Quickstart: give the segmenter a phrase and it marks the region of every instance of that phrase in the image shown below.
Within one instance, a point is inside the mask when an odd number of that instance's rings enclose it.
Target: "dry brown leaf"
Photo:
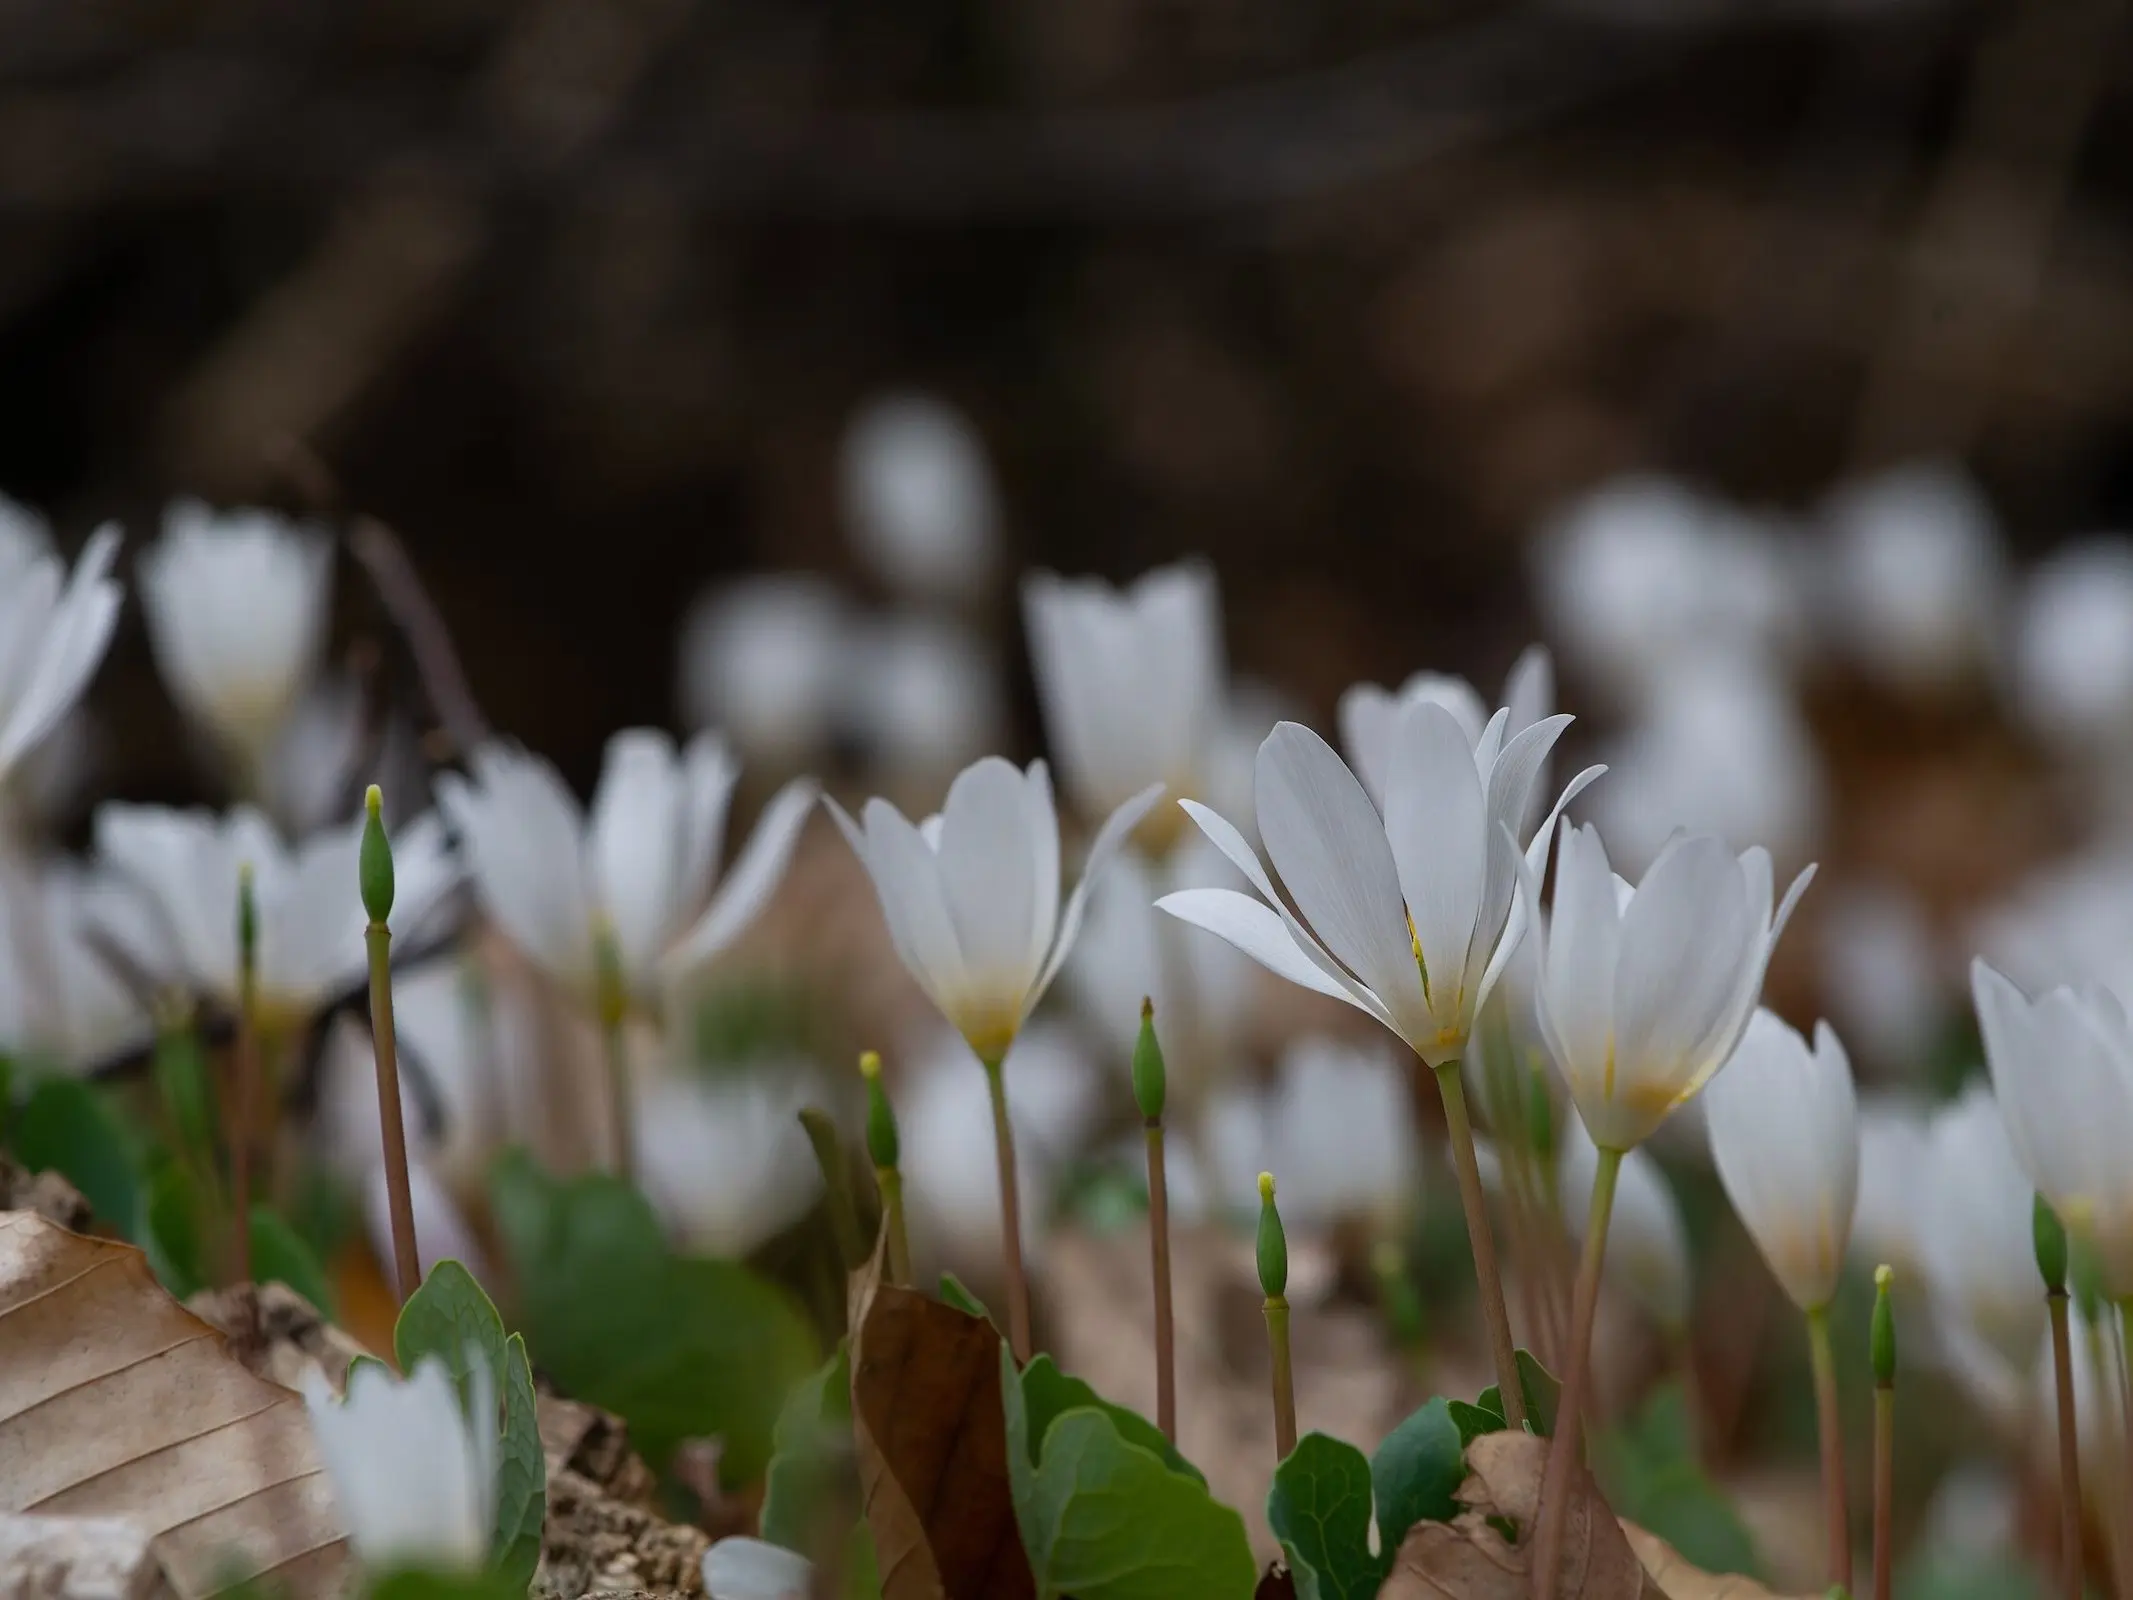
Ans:
[[[1528,1544],[1533,1531],[1548,1448],[1547,1440],[1522,1433],[1501,1432],[1478,1437],[1467,1450],[1471,1475],[1456,1496],[1466,1508],[1452,1523],[1420,1523],[1402,1542],[1394,1569],[1380,1591],[1380,1600],[1524,1600],[1529,1591]],[[1574,1474],[1556,1593],[1584,1600],[1663,1600],[1586,1472]],[[1507,1517],[1520,1532],[1520,1542],[1512,1545],[1489,1521]]]
[[[1007,1465],[999,1333],[989,1324],[911,1290],[881,1282],[883,1251],[879,1244],[870,1262],[853,1275],[851,1352],[853,1417],[864,1513],[875,1545],[884,1600],[1033,1600],[1035,1587],[1014,1515]]]
[[[129,1518],[151,1532],[162,1569],[181,1600],[207,1595],[228,1583],[268,1572],[294,1598],[338,1595],[351,1560],[302,1402],[296,1395],[247,1372],[215,1329],[185,1310],[156,1282],[139,1249],[80,1236],[30,1212],[0,1213],[0,1511]]]
[[[1775,1592],[1744,1576],[1711,1574],[1693,1566],[1661,1538],[1624,1520],[1621,1529],[1649,1577],[1669,1600],[1785,1600]],[[1813,1596],[1800,1596],[1795,1600],[1818,1600]]]

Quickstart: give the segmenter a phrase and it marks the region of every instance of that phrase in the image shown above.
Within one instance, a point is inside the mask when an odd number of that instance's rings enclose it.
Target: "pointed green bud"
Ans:
[[[900,1137],[893,1109],[881,1080],[881,1058],[877,1052],[867,1051],[861,1055],[859,1065],[866,1084],[868,1103],[865,1131],[866,1144],[871,1162],[878,1171],[895,1169],[900,1163]]]
[[[1892,1387],[1895,1379],[1896,1359],[1896,1344],[1891,1296],[1892,1268],[1886,1262],[1877,1267],[1875,1274],[1876,1296],[1871,1320],[1870,1341],[1871,1364],[1876,1385],[1883,1388]]]
[[[359,854],[359,885],[362,902],[371,923],[383,925],[388,921],[394,897],[394,866],[391,851],[382,820],[382,796],[378,785],[372,784],[366,789],[365,816]]]
[[[1275,1203],[1275,1182],[1271,1173],[1262,1172],[1257,1180],[1262,1203],[1257,1235],[1257,1269],[1263,1293],[1270,1300],[1284,1298],[1288,1273],[1288,1258],[1285,1234]]]
[[[2055,1211],[2040,1193],[2033,1198],[2033,1237],[2036,1263],[2048,1295],[2065,1294],[2068,1265],[2068,1243],[2064,1227]]]
[[[239,865],[237,921],[240,974],[257,974],[258,916],[252,863],[245,861]]]
[[[1151,1126],[1159,1123],[1164,1113],[1167,1094],[1166,1068],[1154,1027],[1152,1000],[1144,996],[1139,1034],[1133,1052],[1131,1073],[1134,1096],[1145,1122]]]
[[[619,1028],[627,1016],[629,996],[618,944],[612,925],[603,916],[598,919],[594,932],[595,984],[595,1001],[598,1018],[603,1028]]]

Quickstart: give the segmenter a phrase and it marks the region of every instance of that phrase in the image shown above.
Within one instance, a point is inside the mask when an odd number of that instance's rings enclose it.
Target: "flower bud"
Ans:
[[[1288,1256],[1285,1234],[1275,1203],[1275,1183],[1271,1173],[1261,1172],[1258,1183],[1262,1204],[1258,1225],[1256,1253],[1258,1274],[1263,1293],[1269,1300],[1284,1298],[1288,1273]]]
[[[871,1162],[878,1171],[896,1168],[900,1160],[900,1138],[894,1111],[881,1080],[881,1058],[877,1052],[867,1051],[861,1055],[859,1064],[866,1086],[868,1105],[865,1129],[866,1144]]]
[[[241,975],[257,975],[258,917],[253,865],[247,861],[240,864],[238,875],[238,947]]]
[[[1131,1072],[1134,1095],[1145,1122],[1151,1126],[1159,1123],[1163,1115],[1167,1096],[1166,1069],[1154,1026],[1152,1000],[1144,997],[1141,1013],[1140,1032],[1133,1051]]]
[[[1885,1263],[1877,1267],[1875,1274],[1876,1297],[1871,1319],[1870,1342],[1871,1363],[1876,1387],[1891,1388],[1895,1381],[1896,1350],[1891,1297],[1892,1268]]]
[[[2063,1295],[2066,1291],[2068,1263],[2068,1241],[2062,1221],[2040,1192],[2034,1196],[2032,1224],[2036,1264],[2048,1295]]]
[[[378,785],[372,784],[366,789],[365,816],[359,853],[359,886],[363,905],[372,924],[384,925],[388,920],[394,897],[394,867],[391,851],[382,820],[382,796]]]

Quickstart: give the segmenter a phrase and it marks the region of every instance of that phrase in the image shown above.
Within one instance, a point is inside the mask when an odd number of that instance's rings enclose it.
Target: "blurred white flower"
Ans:
[[[1928,1189],[1909,1197],[1918,1217],[1928,1277],[1937,1299],[2018,1373],[2030,1370],[2045,1329],[2046,1311],[2036,1260],[2033,1231],[2034,1189],[2018,1163],[1991,1090],[1979,1084],[1934,1115],[1928,1129]]]
[[[1682,657],[1712,645],[1783,661],[1794,651],[1805,629],[1795,562],[1770,524],[1696,494],[1669,479],[1641,475],[1617,479],[1569,508],[1544,529],[1533,547],[1537,598],[1550,635],[1578,668],[1619,703],[1634,705],[1653,687],[1676,675]]]
[[[1730,1201],[1786,1293],[1803,1312],[1821,1311],[1834,1296],[1850,1236],[1859,1180],[1859,1147],[1856,1099],[1849,1060],[1829,1024],[1818,1023],[1811,1048],[1799,1033],[1767,1010],[1757,1009],[1731,1059],[1703,1093],[1713,1161]]]
[[[469,1575],[484,1569],[490,1549],[495,1515],[497,1464],[496,1377],[478,1354],[472,1362],[470,1405],[463,1411],[455,1384],[439,1357],[427,1355],[404,1381],[378,1362],[358,1362],[350,1371],[345,1401],[335,1401],[324,1377],[314,1369],[306,1373],[304,1396],[315,1438],[352,1548],[364,1567],[374,1575],[405,1567]]]
[[[1923,1514],[1917,1549],[1937,1553],[1948,1563],[1968,1559],[2002,1560],[2006,1552],[2019,1547],[2020,1492],[2016,1480],[1997,1462],[1958,1462],[1942,1475]]]
[[[2004,561],[1998,530],[1990,508],[1968,478],[1952,464],[1930,463],[1901,467],[1841,488],[1827,501],[1819,515],[1827,536],[1825,611],[1849,655],[1877,679],[1912,693],[1944,686],[1989,661],[1998,634]]]
[[[289,845],[257,809],[242,805],[225,814],[111,802],[99,807],[94,823],[97,854],[116,881],[141,897],[91,911],[100,926],[127,951],[161,950],[169,969],[153,974],[235,1006],[239,989],[238,904],[240,874],[250,867],[258,913],[258,1002],[269,1027],[296,1027],[323,1003],[360,982],[367,969],[366,916],[356,889],[360,819]],[[437,817],[428,813],[394,832],[395,897],[392,920],[395,933],[414,938],[440,909],[459,877]],[[138,925],[143,915],[151,920],[152,934]]]
[[[0,798],[0,836],[14,830],[18,838],[54,833],[66,826],[78,804],[88,797],[102,775],[109,744],[103,724],[86,706],[76,703],[39,742],[26,751],[7,774]]]
[[[120,542],[117,528],[107,526],[94,533],[69,576],[55,555],[29,553],[29,543],[17,541],[5,559],[18,565],[0,572],[0,779],[4,779],[29,751],[54,730],[78,700],[106,651],[121,603],[120,585],[109,574]]]
[[[2100,984],[2119,994],[2133,993],[2133,847],[2122,841],[2107,841],[2100,846],[2035,869],[2003,904],[1980,918],[1974,940],[1985,955],[2019,984],[2034,992],[2061,982]]]
[[[323,530],[259,510],[215,511],[195,500],[177,500],[167,509],[162,538],[139,559],[140,592],[157,665],[175,701],[186,715],[227,743],[247,764],[259,762],[315,670],[327,626],[331,595],[333,545]]]
[[[1068,580],[1049,572],[1032,572],[1022,582],[1023,611],[1031,658],[1050,747],[1075,805],[1089,818],[1105,815],[1153,782],[1165,785],[1169,798],[1205,798],[1207,749],[1219,723],[1225,676],[1219,595],[1212,567],[1193,561],[1151,570],[1123,591],[1097,579]],[[1149,826],[1180,824],[1177,812],[1166,807]]]
[[[1280,723],[1260,748],[1256,780],[1257,820],[1275,868],[1301,916],[1290,911],[1242,834],[1220,816],[1191,801],[1180,802],[1258,892],[1258,897],[1220,888],[1181,890],[1160,900],[1160,909],[1223,937],[1283,978],[1361,1009],[1403,1039],[1432,1067],[1457,1058],[1520,933],[1512,915],[1520,861],[1515,837],[1553,743],[1571,719],[1553,716],[1506,740],[1507,712],[1499,711],[1476,744],[1443,706],[1426,701],[1404,707],[1396,724],[1383,814],[1324,740],[1296,723]],[[1557,810],[1599,770],[1587,769],[1557,799]]]
[[[489,1287],[495,1284],[485,1253],[467,1220],[427,1160],[411,1151],[407,1170],[420,1271],[424,1278],[440,1261],[456,1260],[478,1281]],[[390,1275],[396,1260],[390,1213],[390,1196],[387,1175],[382,1164],[372,1164],[363,1178],[363,1219],[375,1261]]]
[[[1627,867],[1648,865],[1678,828],[1714,834],[1737,849],[1761,842],[1779,861],[1801,860],[1819,838],[1825,800],[1821,758],[1791,688],[1768,663],[1735,650],[1696,650],[1677,658],[1677,670],[1655,685],[1628,727],[1610,742],[1605,752],[1611,776],[1590,801],[1591,814]]]
[[[1610,1217],[1603,1275],[1627,1291],[1661,1329],[1673,1333],[1687,1328],[1692,1298],[1692,1276],[1687,1233],[1679,1202],[1655,1159],[1644,1149],[1631,1149],[1621,1159]],[[1591,1193],[1597,1167],[1597,1149],[1575,1118],[1567,1119],[1560,1132],[1559,1185],[1565,1225],[1574,1246],[1582,1242],[1590,1212]]]
[[[1257,1214],[1257,1174],[1272,1170],[1279,1180],[1282,1216],[1290,1227],[1324,1228],[1344,1219],[1358,1218],[1393,1227],[1405,1221],[1419,1202],[1420,1158],[1404,1072],[1381,1042],[1365,1049],[1323,1036],[1303,1036],[1288,1044],[1272,1082],[1264,1088],[1224,1087],[1210,1107],[1204,1143],[1209,1157],[1204,1199],[1216,1212],[1240,1219]]]
[[[4,495],[0,495],[0,579],[17,577],[36,561],[52,556],[54,550],[48,519],[33,509]]]
[[[1922,1197],[1930,1192],[1932,1165],[1930,1119],[1926,1106],[1910,1097],[1884,1094],[1864,1096],[1858,1102],[1859,1176],[1852,1230],[1852,1255],[1867,1269],[1885,1262],[1894,1268],[1899,1294],[1909,1285],[1924,1283],[1929,1272]]]
[[[1081,879],[1061,912],[1059,832],[1047,768],[1038,760],[1023,772],[999,757],[986,757],[963,771],[951,785],[942,813],[915,827],[886,799],[869,799],[858,824],[832,799],[827,805],[869,874],[898,956],[919,986],[983,1061],[997,1062],[1056,975],[1079,934],[1092,886],[1123,841],[1161,794],[1154,784],[1110,813],[1090,846]]]
[[[2070,1233],[2092,1244],[2107,1291],[2114,1300],[2133,1295],[2133,1166],[2124,1156],[2133,1145],[2133,1033],[2120,1000],[2103,987],[2055,988],[2033,1001],[1980,958],[1972,966],[1973,991],[1993,1085],[2009,1141],[2029,1182],[2059,1213]]]
[[[265,753],[259,775],[262,802],[287,831],[303,834],[329,825],[347,812],[371,782],[380,785],[387,824],[395,824],[427,805],[427,774],[411,730],[403,719],[389,715],[381,730],[372,728],[362,689],[352,678],[332,677],[315,682],[292,707]]]
[[[1458,676],[1424,671],[1412,675],[1396,693],[1366,682],[1353,685],[1340,697],[1338,719],[1345,759],[1374,802],[1382,807],[1401,713],[1411,705],[1429,701],[1452,713],[1471,746],[1478,745],[1490,720],[1491,710],[1468,681]],[[1507,678],[1501,702],[1509,714],[1504,733],[1506,741],[1554,712],[1554,678],[1552,660],[1545,649],[1535,644],[1521,654]],[[1527,819],[1517,831],[1523,833],[1533,819]]]
[[[657,729],[627,729],[610,738],[589,818],[551,764],[508,743],[492,742],[473,754],[471,779],[448,773],[438,781],[438,801],[460,840],[483,908],[524,952],[555,981],[584,1003],[596,999],[600,933],[611,930],[624,982],[634,1003],[656,1011],[665,984],[697,971],[741,936],[773,895],[819,791],[810,779],[793,779],[768,802],[745,848],[722,875],[719,858],[738,767],[718,737],[701,733],[680,749]]]
[[[2133,735],[2133,543],[2120,535],[2087,539],[2061,548],[2033,567],[2020,598],[2014,632],[2012,674],[2016,705],[2031,728],[2079,753],[2094,745],[2124,746]]]
[[[1837,886],[1826,904],[1817,930],[1820,988],[1835,1019],[1864,1058],[1915,1073],[1922,1069],[1951,1007],[1932,924],[1915,893],[1897,884],[1854,881]]]
[[[777,771],[795,770],[824,756],[832,740],[852,622],[844,597],[830,583],[809,573],[778,573],[746,577],[701,596],[682,623],[679,645],[679,700],[682,719],[690,727],[723,729],[746,759]]]
[[[808,1600],[814,1591],[814,1566],[804,1556],[764,1540],[741,1536],[728,1536],[709,1546],[702,1560],[702,1573],[706,1600]]]
[[[1679,1106],[1697,1094],[1731,1057],[1756,1007],[1768,958],[1814,868],[1799,873],[1774,913],[1771,859],[1759,846],[1735,855],[1710,835],[1683,835],[1669,842],[1634,889],[1613,874],[1596,828],[1563,826],[1553,912],[1533,930],[1539,941],[1539,1016],[1549,1050],[1588,1131],[1599,1146],[1623,1152],[1642,1142]],[[1528,869],[1528,904],[1537,898],[1537,874]]]
[[[636,1170],[646,1195],[686,1248],[721,1256],[741,1256],[804,1214],[821,1189],[820,1176],[797,1113],[809,1102],[807,1077],[798,1063],[778,1063],[778,1069],[704,1075],[679,1066],[637,1080]]]
[[[946,404],[922,395],[896,395],[871,403],[853,422],[843,442],[841,469],[844,512],[851,539],[862,560],[899,593],[916,598],[967,600],[985,592],[997,560],[998,510],[990,468],[981,441],[967,419]]]
[[[970,1270],[996,1271],[1001,1249],[1001,1204],[991,1157],[994,1137],[991,1105],[984,1075],[970,1070],[967,1046],[953,1033],[944,1031],[923,1044],[895,1085],[904,1180],[914,1249]],[[1006,1058],[1005,1071],[1014,1086],[1008,1109],[1019,1172],[1020,1223],[1026,1253],[1035,1258],[1056,1183],[1092,1133],[1101,1100],[1101,1082],[1091,1061],[1070,1032],[1056,1024],[1036,1022],[1024,1028]]]
[[[854,632],[844,651],[839,695],[841,724],[885,783],[937,792],[936,784],[994,746],[1004,717],[996,666],[985,646],[967,627],[951,619],[906,614],[877,620]]]
[[[0,853],[0,1053],[77,1072],[99,1064],[151,1037],[154,1024],[140,1000],[109,967],[93,944],[97,923],[92,913],[101,906],[106,915],[139,914],[122,890],[67,862],[34,864]]]

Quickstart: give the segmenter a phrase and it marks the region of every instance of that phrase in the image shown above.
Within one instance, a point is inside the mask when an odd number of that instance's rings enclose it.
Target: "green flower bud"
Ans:
[[[611,925],[601,916],[594,931],[595,991],[596,1009],[601,1026],[610,1029],[620,1028],[627,1015],[629,1000],[627,981],[623,970],[618,942]]]
[[[1871,1319],[1870,1342],[1871,1363],[1876,1386],[1886,1388],[1894,1386],[1896,1364],[1896,1347],[1890,1287],[1894,1273],[1889,1265],[1881,1264],[1875,1271],[1876,1297]]]
[[[1164,1113],[1167,1094],[1166,1068],[1153,1024],[1152,1000],[1144,997],[1141,1013],[1140,1031],[1134,1048],[1131,1071],[1134,1096],[1145,1122],[1152,1126],[1160,1121]]]
[[[877,1170],[896,1169],[900,1160],[900,1137],[893,1109],[881,1080],[881,1060],[878,1052],[866,1051],[860,1058],[860,1069],[865,1081],[868,1100],[865,1137],[870,1160]]]
[[[2057,1214],[2040,1192],[2033,1199],[2033,1238],[2036,1263],[2047,1293],[2060,1296],[2065,1293],[2068,1267],[2068,1242],[2064,1227]]]
[[[252,863],[247,861],[240,863],[238,875],[238,949],[241,975],[257,974],[258,916]]]
[[[1271,1173],[1261,1172],[1258,1181],[1262,1204],[1257,1233],[1257,1270],[1263,1293],[1270,1300],[1284,1297],[1289,1267],[1285,1234],[1275,1203],[1275,1183]]]
[[[383,925],[388,920],[394,897],[394,866],[390,847],[382,821],[382,796],[378,785],[372,784],[366,789],[365,816],[359,854],[359,885],[362,902],[371,923]]]

